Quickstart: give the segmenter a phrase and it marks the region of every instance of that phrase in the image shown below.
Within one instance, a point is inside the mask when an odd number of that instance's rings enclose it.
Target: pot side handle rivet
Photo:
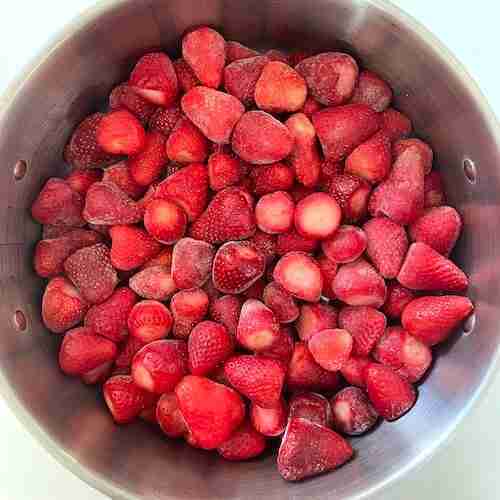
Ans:
[[[477,170],[475,164],[471,159],[467,158],[466,157],[463,161],[463,168],[465,176],[470,183],[472,184],[476,184],[477,180]]]
[[[466,318],[463,324],[463,335],[465,336],[469,336],[473,331],[475,327],[476,320],[476,316],[473,312],[468,318]]]
[[[22,180],[25,176],[27,171],[28,165],[27,167],[27,162],[23,160],[18,160],[15,164],[13,170],[13,175],[15,180],[17,181]]]
[[[22,332],[26,330],[27,326],[27,320],[25,315],[23,311],[19,310],[16,310],[14,314],[12,319],[14,327],[18,332]]]

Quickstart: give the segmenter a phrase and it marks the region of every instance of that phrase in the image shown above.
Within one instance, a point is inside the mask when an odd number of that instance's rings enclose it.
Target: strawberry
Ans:
[[[125,338],[128,334],[127,325],[127,319],[129,314],[137,300],[137,297],[133,291],[126,287],[122,287],[115,290],[113,294],[108,299],[102,303],[97,305],[93,305],[86,314],[84,323],[86,327],[91,328],[94,332],[115,342],[119,342]]]
[[[188,369],[187,364],[187,347],[185,342],[180,340],[157,340],[146,345],[134,356],[131,368],[132,376],[136,385],[149,392],[157,394],[161,394],[172,391],[187,373]]]
[[[233,295],[225,295],[210,302],[210,317],[215,321],[224,325],[231,336],[235,337],[242,304],[242,300],[238,297]]]
[[[99,169],[78,169],[71,172],[65,180],[68,184],[72,190],[84,196],[92,184],[98,182],[102,179],[103,175],[102,171]]]
[[[123,161],[107,168],[104,172],[102,179],[103,182],[109,182],[113,183],[127,195],[135,201],[145,194],[146,188],[136,183],[132,177],[127,162]]]
[[[237,158],[230,154],[226,153],[214,153],[209,157],[208,164],[208,171],[210,188],[215,191],[219,191],[227,187],[237,184],[241,181],[242,173],[240,162]]]
[[[201,84],[201,83],[187,62],[182,58],[177,58],[173,63],[174,68],[177,78],[179,87],[183,93],[187,92],[196,86]]]
[[[409,303],[403,311],[401,321],[404,329],[412,335],[426,344],[430,346],[437,344],[446,340],[449,336],[472,311],[474,307],[470,300],[466,297],[447,295],[441,296],[429,296],[417,298]]]
[[[168,299],[177,289],[176,285],[173,279],[169,268],[161,265],[150,266],[137,273],[129,279],[129,287],[142,298],[163,301]]]
[[[94,183],[86,193],[85,206],[83,212],[83,216],[87,222],[102,225],[131,224],[138,222],[142,219],[142,213],[137,203],[130,198],[124,191],[113,182],[106,181]]]
[[[224,365],[224,372],[230,384],[240,393],[251,400],[254,403],[264,408],[273,408],[279,403],[286,373],[284,365],[279,361],[275,359],[257,355],[239,355],[229,358]]]
[[[335,199],[342,210],[343,217],[346,222],[357,222],[365,217],[367,213],[370,193],[371,191],[370,185],[364,179],[348,174],[338,174],[329,178],[326,184],[326,191]]]
[[[331,401],[331,406],[333,417],[333,425],[335,429],[345,434],[353,436],[363,434],[374,427],[378,419],[378,415],[365,394],[359,387],[346,387],[335,395]]]
[[[154,198],[166,199],[169,198],[183,208],[187,215],[190,222],[198,219],[205,209],[208,201],[208,184],[209,182],[207,169],[202,163],[194,163],[183,168],[170,176],[159,184],[155,192]]]
[[[259,196],[277,191],[287,191],[294,185],[294,174],[291,168],[284,164],[279,162],[268,165],[261,166],[252,170],[251,175],[255,183],[254,192]]]
[[[351,354],[353,345],[353,338],[347,330],[339,329],[326,329],[315,334],[308,342],[308,348],[317,364],[326,370],[331,371],[338,371],[349,358]]]
[[[260,230],[266,233],[273,234],[277,234],[287,232],[293,227],[293,219],[295,206],[291,196],[284,191],[277,191],[265,195],[260,198],[255,208],[255,216],[257,225]]]
[[[205,317],[208,311],[209,301],[208,296],[205,291],[199,288],[194,288],[187,290],[181,290],[174,295],[171,300],[170,307],[174,320],[174,328],[173,333],[176,338],[186,339],[190,334],[195,325],[202,321]]]
[[[313,114],[318,111],[322,109],[323,109],[324,106],[313,98],[314,97],[308,96],[301,111],[304,114],[310,119],[311,119]]]
[[[262,276],[265,270],[265,257],[257,248],[250,243],[246,242],[227,242],[219,248],[214,258],[212,270],[212,280],[216,288],[223,293],[237,294],[246,290]]]
[[[175,244],[172,256],[172,277],[177,287],[181,289],[186,289],[200,287],[209,279],[214,255],[214,247],[208,243],[190,238],[183,238]]]
[[[363,227],[367,240],[367,244],[366,253],[376,268],[383,277],[388,279],[395,278],[400,270],[408,248],[408,239],[405,229],[400,225],[385,217],[375,217],[366,222]]]
[[[45,326],[51,331],[55,333],[61,333],[75,326],[81,322],[89,307],[89,305],[77,289],[64,277],[55,277],[50,280],[44,292],[42,302],[42,319]]]
[[[86,224],[82,217],[83,201],[81,195],[72,189],[66,180],[55,178],[49,178],[31,206],[31,214],[34,220],[41,224],[49,224],[58,226],[62,225],[80,227]]]
[[[415,290],[459,292],[465,290],[469,284],[467,276],[450,260],[438,253],[432,248],[424,243],[413,243],[410,246],[403,264],[399,273],[397,279],[402,285],[410,289]]]
[[[223,325],[210,321],[203,321],[195,326],[191,332],[188,341],[189,371],[194,375],[205,375],[209,373],[222,363],[232,354],[234,347],[232,336]]]
[[[344,162],[325,159],[321,165],[321,172],[320,179],[325,182],[335,176],[340,175],[344,173]],[[357,176],[351,176],[355,178]]]
[[[364,231],[360,227],[349,225],[341,225],[330,238],[323,241],[321,247],[326,257],[336,263],[347,263],[355,261],[363,254],[366,249],[367,243],[367,237]]]
[[[415,292],[404,287],[396,281],[387,283],[387,297],[382,309],[386,316],[392,319],[396,319],[401,317],[402,312],[408,303],[412,301],[416,296]]]
[[[148,233],[155,239],[161,243],[166,244],[172,244],[181,239],[186,231],[187,223],[187,216],[183,209],[171,200],[156,199],[149,201],[144,214],[144,225]]]
[[[264,408],[252,403],[250,409],[250,418],[253,428],[259,433],[268,437],[275,437],[281,435],[285,430],[288,414],[288,407],[284,399],[281,399],[276,407],[270,408]]]
[[[146,343],[147,343],[167,337],[172,327],[173,321],[172,315],[166,306],[159,301],[151,300],[142,300],[135,304],[130,310],[127,321],[127,325],[131,336],[135,337]]]
[[[144,146],[140,152],[128,160],[128,166],[130,174],[133,180],[141,186],[148,186],[159,178],[162,172],[164,166],[167,161],[167,157],[165,149],[166,145],[166,140],[163,134],[159,132],[151,131],[146,134]]]
[[[117,354],[117,348],[115,343],[93,332],[90,328],[80,327],[68,331],[65,335],[61,344],[59,354],[59,364],[61,369],[66,375],[75,376],[80,376],[104,364],[114,360]]]
[[[310,302],[316,302],[319,300],[323,284],[320,268],[314,259],[304,252],[289,252],[279,260],[273,272],[273,277],[275,281],[296,298]]]
[[[454,247],[461,232],[462,226],[461,218],[457,211],[452,207],[446,206],[439,206],[426,211],[423,215],[410,225],[409,230],[409,235],[412,241],[425,243],[444,256],[448,256]]]
[[[412,124],[408,117],[393,108],[389,107],[380,114],[382,125],[381,130],[393,141],[405,138],[409,136],[412,130]]]
[[[120,369],[124,370],[125,374],[130,373],[131,364],[136,353],[146,344],[139,339],[135,337],[129,335],[126,339],[121,345],[118,355],[115,360],[115,365],[116,369]]]
[[[258,54],[260,53],[255,50],[245,46],[237,41],[226,41],[226,63],[229,65],[231,62],[243,59],[249,58],[260,55]]]
[[[107,246],[101,243],[78,250],[65,260],[64,267],[66,275],[78,289],[85,300],[93,304],[102,302],[111,296],[118,282],[118,278],[115,270],[112,265],[110,257],[110,252]]]
[[[385,301],[386,295],[386,286],[384,280],[370,264],[365,260],[361,258],[354,262],[340,266],[334,279],[332,285],[332,290],[337,298],[349,305],[356,306],[371,306],[377,308],[381,306]]]
[[[299,202],[296,207],[294,217],[295,228],[299,234],[307,238],[324,240],[332,236],[339,226],[342,215],[341,209],[335,198],[326,193],[316,192],[306,197]]]
[[[348,442],[338,434],[324,426],[317,424],[303,418],[291,418],[288,423],[278,454],[278,469],[281,475],[285,480],[294,481],[313,476],[332,470],[342,465],[352,457],[353,451]]]
[[[190,121],[186,117],[181,117],[177,122],[169,136],[166,143],[166,151],[168,159],[174,162],[183,163],[204,162],[208,155],[208,141],[199,129]]]
[[[346,380],[348,384],[364,388],[366,387],[365,379],[364,374],[365,368],[373,361],[369,358],[365,357],[361,357],[351,356],[347,362],[342,366],[341,371],[342,376]]]
[[[218,32],[208,27],[201,27],[186,34],[182,41],[182,55],[184,59],[194,72],[196,76],[204,86],[218,88],[221,83],[223,75],[223,69],[225,65],[225,40]]]
[[[365,370],[365,377],[368,396],[377,413],[383,418],[388,421],[392,421],[399,418],[412,408],[415,403],[417,395],[413,386],[405,379],[401,377],[389,367],[380,364],[372,363]]]
[[[263,69],[269,61],[267,57],[255,54],[255,56],[239,59],[227,65],[224,69],[224,87],[228,93],[240,100],[245,106],[249,107],[254,104],[255,96],[255,88]]]
[[[276,282],[272,281],[264,288],[263,295],[263,300],[266,306],[270,308],[274,313],[277,320],[281,323],[290,323],[296,320],[299,315],[299,308],[293,296],[289,293],[280,285]]]
[[[253,236],[248,240],[251,243],[265,256],[267,265],[271,263],[276,255],[276,237],[259,230],[257,230]]]
[[[123,109],[127,110],[137,117],[143,124],[146,124],[156,108],[154,104],[150,102],[140,95],[131,87],[126,83],[122,83],[114,88],[110,94],[109,99],[109,107],[112,111]]]
[[[256,299],[247,299],[244,303],[241,309],[236,335],[238,342],[244,347],[250,350],[258,352],[271,348],[277,340],[279,333],[279,324],[272,310]]]
[[[302,392],[292,396],[289,403],[289,419],[294,418],[301,418],[325,427],[332,427],[332,415],[329,401],[323,395],[311,392]]]
[[[230,438],[220,445],[217,450],[221,456],[227,460],[234,461],[248,460],[262,454],[266,447],[266,441],[263,435],[256,431],[249,422],[245,422],[231,434]]]
[[[146,139],[146,133],[141,123],[133,114],[126,110],[112,111],[105,115],[100,121],[96,131],[96,138],[99,145],[105,152],[115,155],[134,155],[140,152],[144,148]]]
[[[113,266],[117,269],[125,271],[132,270],[141,266],[161,251],[161,245],[155,240],[144,230],[135,226],[115,225],[110,230],[110,235],[112,242],[110,255]]]
[[[389,106],[392,99],[392,91],[388,83],[383,80],[378,74],[368,70],[363,70],[360,73],[350,101],[352,103],[362,103],[367,105],[378,112],[382,112]]]
[[[103,395],[108,408],[111,413],[114,420],[117,424],[124,424],[132,422],[139,414],[143,409],[145,402],[145,392],[135,384],[131,376],[125,375],[117,375],[108,379],[103,386]]]
[[[203,214],[192,224],[190,233],[193,238],[202,240],[212,244],[217,243],[222,243],[226,241],[246,239],[254,234],[255,230],[255,222],[252,208],[250,207],[245,193],[239,188],[233,187],[224,189],[216,194]]]
[[[245,407],[242,399],[237,392],[230,388],[212,381],[204,377],[188,375],[178,384],[175,390],[180,410],[190,432],[197,446],[204,449],[213,449],[218,447],[228,440],[233,433],[243,421],[245,416]]]
[[[424,207],[427,208],[437,207],[445,204],[445,197],[442,178],[440,173],[434,169],[430,174],[426,175],[424,179]]]
[[[162,395],[159,399],[156,408],[156,419],[162,431],[170,438],[176,438],[183,437],[188,431],[185,421],[179,408],[177,398],[174,392],[170,392]]]
[[[303,304],[300,309],[300,315],[296,323],[297,332],[301,340],[307,341],[317,333],[323,330],[337,328],[337,310],[329,304],[317,303],[319,304]]]
[[[428,176],[427,175],[431,172],[433,159],[433,152],[429,145],[423,141],[417,138],[413,138],[409,139],[401,139],[396,141],[392,146],[392,154],[394,159],[396,159],[406,150],[411,147],[415,147],[419,150],[422,157],[424,169],[424,175]]]
[[[355,356],[368,356],[377,342],[384,333],[387,323],[385,315],[372,307],[364,306],[349,306],[341,309],[338,319],[340,328],[347,330],[353,336],[353,349],[352,354]]]
[[[281,326],[277,336],[271,347],[265,349],[260,352],[263,356],[274,358],[279,360],[288,365],[292,357],[294,346],[294,339],[291,327]]]
[[[179,103],[173,103],[170,107],[166,108],[161,107],[157,108],[148,120],[149,130],[161,133],[168,138],[177,123],[183,116],[183,114]]]
[[[163,53],[156,52],[144,55],[136,64],[130,76],[128,84],[138,94],[145,99],[154,104],[160,106],[167,107],[174,102],[178,92],[178,86],[177,77],[172,63],[169,57]]]

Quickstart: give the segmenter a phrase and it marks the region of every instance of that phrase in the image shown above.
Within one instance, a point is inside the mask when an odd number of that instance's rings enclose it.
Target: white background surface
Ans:
[[[500,496],[500,374],[483,400],[460,427],[451,443],[424,466],[380,496],[385,500],[420,500],[424,498],[446,500],[498,500]],[[397,0],[396,3],[428,27],[458,56],[479,84],[498,116],[500,116],[500,75],[498,61],[499,34],[498,19],[500,8],[495,0],[478,0],[462,3],[455,0]],[[0,398],[0,499],[17,500],[31,499],[44,500],[105,500],[105,496],[95,491],[62,467],[30,436]],[[3,4],[0,25],[0,92],[42,45],[67,22],[95,2],[91,0],[51,0],[47,2],[34,0],[19,0]]]

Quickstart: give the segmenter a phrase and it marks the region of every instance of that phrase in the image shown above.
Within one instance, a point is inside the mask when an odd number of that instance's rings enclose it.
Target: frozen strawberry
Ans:
[[[73,191],[78,193],[83,196],[84,196],[92,184],[101,180],[103,175],[102,171],[99,169],[80,169],[76,170],[73,170],[65,180]]]
[[[117,110],[124,109],[129,111],[141,121],[141,123],[146,124],[156,108],[154,104],[150,102],[140,95],[131,87],[126,83],[122,83],[114,88],[110,94],[109,99],[109,108],[112,110]]]
[[[417,395],[415,390],[412,385],[389,367],[380,364],[372,363],[365,370],[365,377],[368,396],[377,413],[383,418],[388,421],[392,421],[399,418],[412,408],[415,403]]]
[[[330,371],[338,371],[350,357],[353,346],[353,338],[347,330],[341,329],[327,329],[314,334],[308,341],[308,348],[316,362],[324,369]]]
[[[323,284],[320,268],[314,259],[304,252],[289,252],[279,260],[274,270],[273,275],[275,281],[296,298],[310,302],[317,302],[320,297]]]
[[[216,288],[223,293],[237,294],[246,290],[262,276],[265,270],[265,256],[254,246],[248,242],[227,242],[219,248],[214,258],[212,270],[212,280]]]
[[[350,225],[341,225],[336,231],[333,236],[322,242],[322,250],[327,257],[334,262],[339,263],[347,263],[352,262],[359,258],[365,251],[367,243],[367,238],[365,233],[361,228]]]
[[[41,224],[59,225],[80,227],[86,223],[82,218],[83,201],[81,195],[72,189],[68,182],[62,179],[56,178],[49,178],[31,206],[31,214],[34,219]]]
[[[329,259],[322,253],[316,260],[320,268],[323,281],[322,296],[328,299],[333,300],[335,299],[335,295],[332,288],[333,281],[338,269],[338,264],[334,262]]]
[[[389,85],[377,74],[368,70],[364,70],[359,73],[359,77],[350,101],[352,103],[360,103],[368,105],[378,112],[382,112],[389,106],[392,99],[392,91]]]
[[[231,336],[235,337],[242,304],[242,300],[238,297],[233,295],[225,295],[218,298],[211,302],[210,307],[210,317],[215,321],[224,325]]]
[[[454,247],[461,232],[462,226],[461,218],[457,211],[452,207],[446,206],[439,206],[426,211],[423,215],[410,225],[409,230],[409,235],[412,241],[421,242],[430,246],[435,250],[443,255],[448,256]]]
[[[78,290],[64,277],[56,277],[50,280],[43,294],[41,315],[44,325],[51,331],[55,333],[61,333],[75,326],[81,322],[87,311],[89,306]]]
[[[337,106],[347,101],[353,93],[358,75],[358,67],[354,59],[347,54],[336,52],[326,52],[305,59],[296,66],[296,70],[305,78],[309,91],[316,100],[327,106]]]
[[[182,238],[186,230],[187,224],[187,218],[186,214],[182,208],[172,201],[160,199],[155,199],[148,203],[144,216],[144,225],[149,234],[158,241],[164,244],[172,244]]]
[[[215,191],[219,191],[225,188],[240,183],[242,176],[242,171],[240,161],[231,154],[223,153],[214,153],[209,157],[208,164],[208,169],[209,181],[211,189]]]
[[[162,394],[167,392],[171,392],[187,373],[187,347],[185,342],[180,340],[157,340],[146,345],[135,355],[132,364],[132,374],[135,384],[147,391],[157,394]]]
[[[154,198],[166,199],[170,198],[183,208],[187,215],[190,222],[199,218],[207,206],[209,181],[207,169],[202,163],[194,163],[183,168],[170,176],[159,184],[155,192]]]
[[[216,194],[203,214],[192,224],[190,234],[193,238],[205,241],[212,244],[217,243],[222,243],[226,241],[246,239],[254,234],[255,230],[255,222],[252,208],[248,202],[246,193],[240,189],[235,187],[230,187],[221,191]]]
[[[174,328],[173,333],[176,338],[186,339],[190,334],[193,328],[204,319],[207,314],[209,305],[209,298],[205,291],[199,288],[193,288],[186,290],[182,290],[178,292],[173,296],[170,304],[170,308],[174,319]]]
[[[186,34],[182,41],[182,56],[192,69],[197,77],[203,85],[214,88],[218,88],[221,83],[223,75],[223,69],[225,65],[225,40],[218,32],[208,27],[201,27]]]
[[[250,57],[237,60],[226,66],[224,70],[224,87],[228,93],[235,97],[247,107],[254,104],[255,92],[256,85],[264,68],[270,60],[264,56],[257,55]]]
[[[128,335],[127,324],[127,320],[131,310],[137,301],[137,297],[134,292],[127,287],[117,288],[107,300],[100,304],[92,306],[87,313],[85,317],[85,326],[91,328],[94,332],[115,342],[120,342]]]
[[[170,269],[172,262],[173,247],[164,247],[160,252],[143,264],[142,269],[145,269],[149,267],[162,266],[166,268]]]
[[[309,350],[305,342],[296,342],[294,348],[293,354],[288,367],[286,384],[288,389],[292,391],[317,391],[321,392],[330,391],[335,391],[341,383],[337,372],[327,371],[317,364]]]
[[[150,117],[148,121],[149,129],[151,131],[159,132],[165,136],[168,137],[177,123],[183,116],[183,114],[179,103],[175,103],[167,108],[158,107]]]
[[[83,120],[74,131],[64,151],[65,161],[75,168],[80,169],[94,168],[102,166],[108,163],[112,160],[113,156],[103,150],[97,141],[96,134],[97,128],[104,115],[103,113],[94,113]]]
[[[103,182],[109,182],[113,183],[117,186],[127,195],[135,201],[145,194],[146,188],[136,183],[132,177],[127,162],[121,162],[107,168],[104,172],[102,179]]]
[[[128,84],[132,88],[141,96],[152,103],[160,106],[167,107],[174,102],[178,92],[178,86],[177,77],[172,63],[169,57],[163,53],[157,52],[144,55],[136,64],[130,76]]]
[[[289,403],[289,419],[294,418],[303,418],[311,422],[327,427],[332,427],[332,417],[330,403],[325,397],[320,394],[309,392],[304,392],[293,395]]]
[[[132,200],[124,191],[113,182],[107,181],[94,183],[86,193],[85,206],[83,212],[83,216],[87,222],[95,224],[105,225],[128,224],[132,224],[138,222],[142,219],[142,213],[137,203]]]
[[[262,434],[256,431],[252,425],[248,422],[245,422],[231,434],[230,438],[220,445],[217,449],[220,455],[227,460],[234,461],[248,460],[262,454],[266,447],[266,440]]]
[[[188,431],[184,418],[179,408],[177,398],[174,392],[170,392],[162,395],[159,399],[156,408],[156,419],[162,431],[170,438],[176,438],[183,437]]]
[[[280,285],[276,282],[273,281],[266,286],[263,293],[263,300],[267,307],[269,307],[274,313],[277,320],[281,323],[289,323],[295,321],[299,315],[299,309],[296,302],[291,294],[290,294]]]
[[[293,139],[287,127],[269,114],[263,111],[249,111],[243,115],[236,125],[233,132],[232,139],[232,147],[235,153],[244,160],[253,164],[267,164],[280,161],[290,154],[293,147]]]
[[[362,434],[373,428],[378,419],[378,415],[365,394],[359,387],[346,387],[335,395],[331,401],[331,406],[333,417],[333,425],[336,430],[348,435],[354,436]]]
[[[326,159],[322,162],[321,167],[321,171],[320,180],[322,180],[324,184],[327,184],[327,181],[335,176],[340,175],[344,173],[344,162],[340,161],[335,161]],[[355,175],[351,177],[356,178]]]
[[[353,346],[352,355],[357,356],[368,356],[384,332],[387,324],[385,315],[372,307],[364,306],[349,306],[341,309],[339,315],[338,320],[340,328],[347,330],[352,336],[353,340]]]
[[[258,230],[254,234],[248,241],[250,242],[265,256],[267,264],[270,264],[276,255],[276,237]]]
[[[204,321],[197,324],[192,330],[188,340],[188,355],[189,371],[194,375],[206,375],[215,369],[219,364],[224,362],[232,353],[234,348],[233,338],[224,326],[213,321]]]
[[[402,226],[385,217],[376,217],[371,219],[363,226],[367,239],[367,245],[366,252],[375,267],[384,278],[395,278],[400,270],[408,248],[408,240],[406,232]]]
[[[389,137],[383,132],[378,132],[369,139],[358,146],[352,151],[346,159],[345,166],[345,173],[352,174],[362,178],[371,183],[377,183],[386,178],[390,170],[392,162],[391,147],[391,143]]]
[[[176,162],[183,163],[204,162],[208,155],[208,141],[198,128],[186,118],[182,117],[177,122],[167,140],[166,145],[166,152],[169,159]]]
[[[243,59],[249,58],[260,55],[258,54],[260,53],[255,50],[245,46],[237,41],[226,41],[226,63],[229,65],[231,62]]]
[[[307,97],[303,107],[301,111],[304,114],[310,119],[311,119],[313,114],[317,111],[321,110],[324,106],[317,101],[312,97],[308,96],[310,97]]]
[[[340,266],[331,286],[338,299],[349,305],[356,306],[371,306],[377,308],[381,306],[385,301],[386,295],[386,286],[384,280],[370,264],[365,260],[361,258],[354,262]]]
[[[129,287],[133,290],[142,298],[163,301],[167,300],[177,289],[176,285],[173,279],[169,268],[161,265],[150,266],[133,275],[129,280]]]
[[[123,370],[126,374],[130,373],[130,368],[134,357],[137,352],[146,344],[139,339],[135,337],[129,335],[121,346],[119,353],[115,360],[115,368]]]
[[[177,386],[175,391],[180,409],[188,428],[198,447],[205,449],[214,449],[223,444],[230,437],[243,421],[245,414],[245,407],[242,399],[237,392],[230,388],[212,381],[204,377],[188,375]]]
[[[366,386],[364,371],[367,366],[372,363],[372,359],[365,357],[361,357],[351,356],[344,364],[341,369],[341,373],[344,378],[348,384],[363,388],[367,387]]]
[[[467,276],[450,260],[440,254],[425,243],[413,243],[410,246],[404,262],[396,279],[404,286],[410,289],[415,290],[459,292],[464,290],[468,287],[469,283]]]
[[[137,154],[128,160],[128,166],[131,176],[136,183],[142,186],[148,186],[159,178],[162,172],[164,166],[168,159],[165,149],[166,145],[166,139],[164,135],[159,132],[153,131],[147,133],[143,149]]]
[[[282,398],[275,407],[269,408],[264,408],[252,403],[250,409],[250,418],[253,428],[259,433],[268,437],[275,437],[281,435],[284,431],[286,426],[288,414],[288,407],[285,401]]]
[[[199,80],[192,69],[186,61],[182,58],[177,58],[173,63],[174,68],[177,78],[178,84],[180,91],[184,93],[189,91],[194,87],[201,84]]]
[[[111,296],[118,282],[118,278],[115,270],[112,265],[110,257],[110,252],[107,246],[101,243],[75,251],[65,262],[64,267],[66,275],[78,289],[85,300],[93,304],[102,302]]]
[[[61,369],[66,375],[75,376],[80,376],[104,364],[114,360],[117,354],[117,348],[115,343],[95,333],[89,328],[83,327],[79,327],[68,331],[65,335],[61,344],[59,354],[59,364]]]
[[[173,321],[172,315],[166,306],[160,302],[155,300],[142,300],[133,306],[128,316],[127,324],[130,334],[135,337],[146,343],[147,343],[167,337],[172,327]]]
[[[342,465],[352,457],[353,451],[349,443],[337,433],[323,426],[302,418],[295,417],[289,420],[278,454],[278,470],[284,479],[290,481],[296,481],[332,470]]]
[[[105,115],[100,121],[96,131],[97,142],[102,149],[108,153],[116,155],[134,155],[140,152],[145,146],[146,136],[143,126],[140,122],[133,114],[126,110],[112,111]]]
[[[294,336],[292,332],[292,328],[287,326],[282,325],[279,330],[278,335],[271,347],[260,352],[264,356],[274,358],[279,360],[287,366],[290,361],[293,353],[294,345]]]
[[[389,107],[380,114],[382,122],[381,130],[393,141],[408,137],[412,130],[412,124],[408,117],[393,108]]]
[[[411,147],[416,147],[419,151],[423,159],[424,173],[426,176],[431,172],[433,159],[433,152],[429,145],[423,141],[417,138],[411,138],[409,139],[401,139],[396,141],[392,146],[392,155],[395,160],[406,150]]]
[[[325,239],[333,235],[340,223],[342,215],[341,208],[333,197],[325,193],[318,192],[310,195],[303,199],[297,204],[294,217],[295,227],[298,233],[307,238],[314,239]]]
[[[316,138],[316,133],[310,120],[304,113],[296,113],[286,120],[285,124],[289,130],[294,139],[294,146],[288,160],[294,171],[297,181],[307,187],[313,187],[318,183],[321,172],[321,160]]]
[[[277,162],[270,165],[262,166],[254,169],[251,174],[255,183],[254,191],[258,196],[277,191],[287,191],[294,185],[294,174],[291,168],[284,164],[279,162]]]
[[[271,234],[276,234],[288,232],[293,227],[295,205],[290,195],[284,191],[277,191],[267,194],[261,197],[255,208],[255,215],[257,226],[262,231]]]
[[[424,207],[427,208],[437,207],[445,204],[445,197],[442,179],[441,175],[438,171],[434,170],[424,178]]]
[[[400,318],[403,311],[406,306],[410,302],[416,297],[416,293],[413,291],[400,285],[397,281],[387,283],[387,297],[382,309],[388,318],[395,319]]]
[[[145,401],[145,392],[135,384],[131,376],[125,375],[116,375],[107,380],[103,386],[103,396],[115,422],[119,424],[124,424],[132,422],[139,414],[143,409]]]
[[[365,217],[367,212],[371,188],[368,182],[356,176],[348,174],[340,174],[330,177],[326,184],[326,190],[330,195],[334,197],[342,210],[343,218],[346,222],[357,222]]]
[[[409,303],[403,311],[401,321],[404,329],[416,338],[430,346],[437,344],[446,340],[450,335],[472,311],[474,306],[467,297],[447,295],[441,296],[429,296],[417,298]]]

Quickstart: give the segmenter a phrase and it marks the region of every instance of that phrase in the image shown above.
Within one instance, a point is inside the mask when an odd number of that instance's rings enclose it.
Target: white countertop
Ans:
[[[500,373],[487,394],[459,428],[451,442],[426,464],[381,495],[382,500],[420,500],[424,498],[444,500],[497,500],[500,496]],[[500,87],[498,55],[499,40],[498,19],[500,8],[495,0],[477,0],[463,3],[452,0],[396,0],[395,3],[417,18],[439,37],[465,65],[479,84],[498,116],[500,116]],[[0,500],[68,500],[104,500],[108,498],[87,485],[61,466],[35,441],[15,418],[4,402],[0,398]],[[0,92],[46,40],[67,22],[95,2],[91,0],[51,0],[47,2],[32,0],[21,0],[7,3],[2,9],[0,32]]]

